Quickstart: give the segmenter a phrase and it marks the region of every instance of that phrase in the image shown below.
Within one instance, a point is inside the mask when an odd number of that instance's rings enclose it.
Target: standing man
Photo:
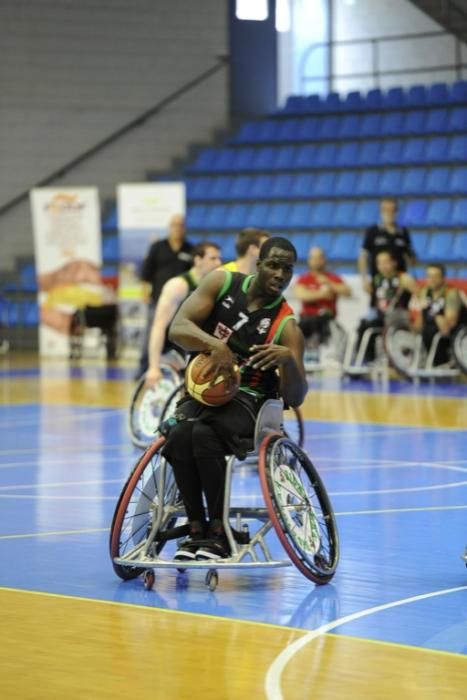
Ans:
[[[367,228],[358,261],[358,267],[362,280],[364,289],[367,293],[371,293],[372,279],[377,272],[376,257],[381,250],[388,251],[394,258],[396,262],[396,271],[401,272],[406,272],[408,267],[415,262],[415,254],[411,242],[409,230],[397,224],[398,203],[394,198],[383,198],[380,203],[380,223]],[[371,303],[374,307],[374,297]]]
[[[192,263],[192,244],[185,240],[185,221],[182,215],[174,215],[169,222],[168,237],[152,244],[143,262],[141,272],[141,278],[150,288],[147,325],[137,378],[141,376],[148,368],[148,344],[155,308],[163,286],[170,278],[188,271]]]
[[[269,234],[264,230],[251,227],[243,229],[238,233],[235,245],[237,255],[237,259],[223,265],[223,268],[232,272],[239,272],[243,274],[254,274],[256,270],[256,264],[258,259],[261,246],[269,237]]]

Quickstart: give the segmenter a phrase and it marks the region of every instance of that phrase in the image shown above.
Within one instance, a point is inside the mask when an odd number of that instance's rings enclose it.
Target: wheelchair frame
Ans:
[[[435,366],[434,362],[439,344],[444,336],[439,332],[434,336],[427,354],[424,366],[420,366],[424,352],[422,334],[414,334],[415,342],[412,362],[409,366],[405,368],[396,361],[390,348],[391,338],[398,330],[402,330],[395,327],[393,328],[389,327],[384,337],[386,351],[392,365],[402,374],[411,380],[426,379],[446,379],[456,377],[460,375],[460,369],[456,367]]]

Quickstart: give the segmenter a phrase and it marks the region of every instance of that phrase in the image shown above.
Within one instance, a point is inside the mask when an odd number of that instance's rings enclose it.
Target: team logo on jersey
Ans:
[[[268,330],[270,327],[271,323],[271,319],[269,318],[265,318],[261,319],[256,329],[259,334],[265,334]]]
[[[229,295],[221,302],[222,306],[223,306],[228,309],[231,307],[234,302],[234,298],[231,296]]]
[[[214,330],[213,335],[217,338],[221,339],[223,342],[227,342],[233,332],[233,330],[224,324],[219,321]]]

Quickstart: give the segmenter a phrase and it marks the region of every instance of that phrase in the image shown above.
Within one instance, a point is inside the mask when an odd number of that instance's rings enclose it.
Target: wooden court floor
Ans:
[[[304,406],[307,448],[324,479],[337,514],[342,551],[338,572],[330,585],[316,588],[292,568],[271,573],[224,573],[214,594],[208,591],[199,575],[182,581],[164,571],[157,575],[154,590],[145,591],[140,580],[123,583],[116,578],[108,559],[108,528],[119,492],[138,455],[126,434],[126,411],[133,386],[129,369],[89,363],[71,368],[62,363],[38,363],[31,355],[0,360],[0,612],[2,648],[0,659],[0,698],[5,700],[158,698],[164,699],[311,698],[467,698],[467,570],[459,557],[467,541],[467,418],[465,385],[430,386],[343,384],[334,379],[314,379]],[[256,502],[260,497],[255,473],[244,469],[235,485],[234,498]]]

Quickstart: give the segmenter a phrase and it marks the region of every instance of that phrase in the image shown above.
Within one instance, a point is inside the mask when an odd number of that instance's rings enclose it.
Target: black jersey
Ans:
[[[366,229],[362,247],[370,254],[370,271],[372,275],[377,274],[376,262],[376,258],[379,252],[383,250],[389,250],[397,262],[397,271],[406,271],[406,256],[415,257],[411,242],[410,234],[407,228],[403,227],[397,227],[394,233],[387,232],[382,226],[375,225]]]
[[[252,353],[250,349],[252,345],[260,345],[279,341],[286,322],[294,317],[293,311],[282,295],[266,306],[253,311],[247,309],[247,292],[254,276],[226,271],[225,282],[217,297],[214,308],[207,320],[203,324],[203,330],[227,343],[239,362],[241,369],[241,390],[266,397],[277,397],[279,388],[278,376],[275,369],[264,371],[253,369],[247,362]]]
[[[375,301],[375,307],[383,316],[388,310],[396,308],[407,308],[411,296],[409,290],[401,290],[400,281],[400,275],[397,273],[390,277],[385,277],[378,273],[373,278],[373,294]]]
[[[447,306],[455,309],[459,309],[461,305],[458,293],[455,289],[445,286],[441,289],[441,293],[435,298],[433,290],[427,287],[422,292],[421,300],[422,310],[423,325],[427,326],[435,323],[435,317],[439,315],[444,316]]]

